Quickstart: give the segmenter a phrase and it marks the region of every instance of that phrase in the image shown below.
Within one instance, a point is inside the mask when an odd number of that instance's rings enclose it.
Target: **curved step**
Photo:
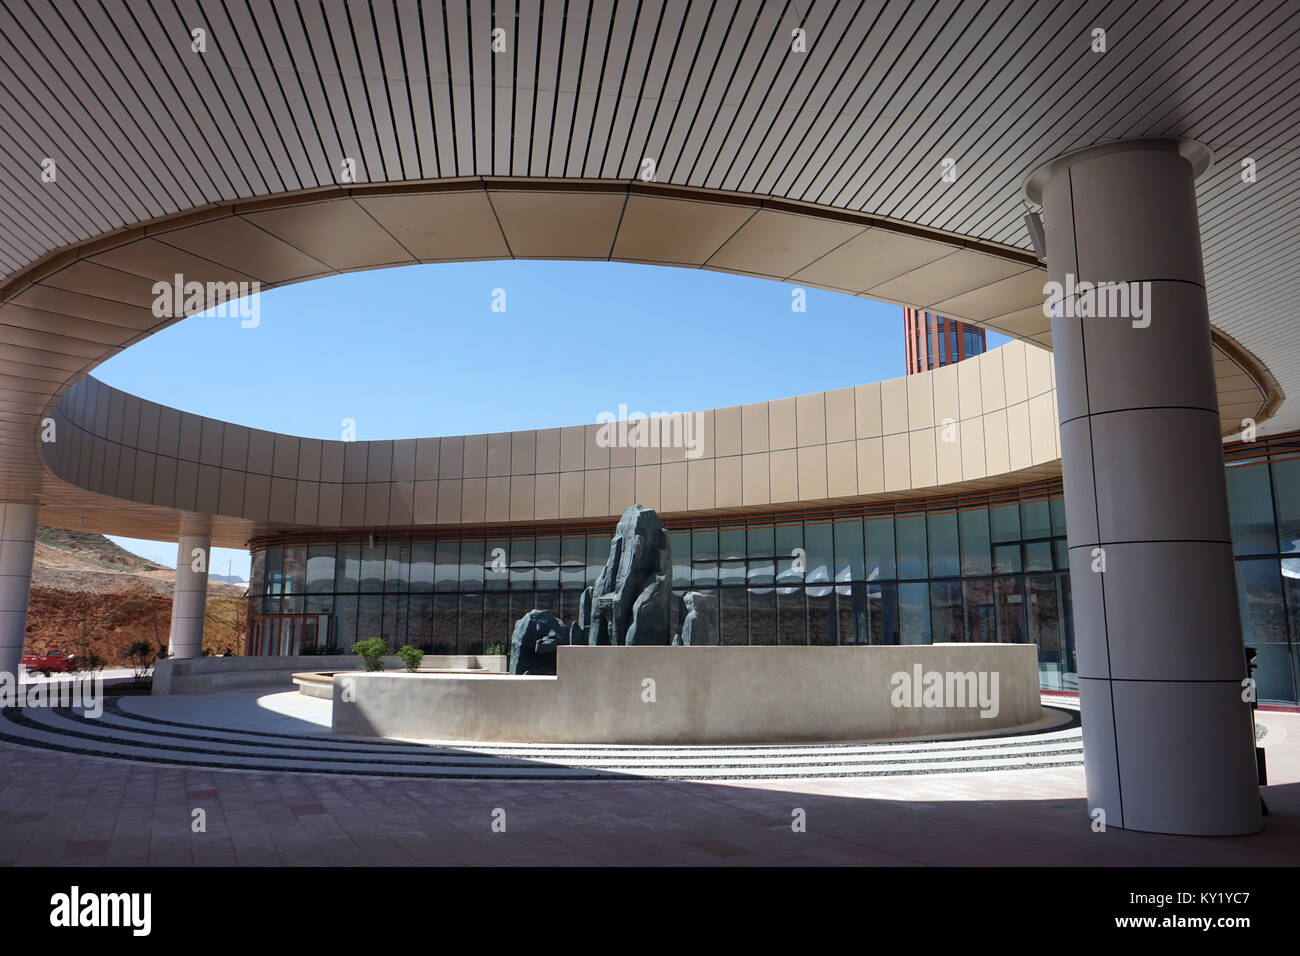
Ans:
[[[68,708],[0,711],[0,739],[24,745],[111,758],[211,768],[461,779],[622,779],[630,777],[694,780],[723,779],[772,779],[838,776],[883,776],[1068,766],[1082,764],[1081,737],[1075,720],[1068,727],[1036,733],[942,741],[716,747],[483,744],[451,745],[228,729],[128,712],[111,698],[102,715],[94,720]]]

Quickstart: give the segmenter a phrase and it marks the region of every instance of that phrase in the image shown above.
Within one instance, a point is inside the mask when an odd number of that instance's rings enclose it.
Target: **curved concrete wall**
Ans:
[[[1042,717],[1035,645],[938,644],[910,646],[809,647],[622,647],[560,646],[556,677],[361,673],[334,676],[333,730],[341,734],[443,740],[568,743],[707,744],[885,739],[977,733],[1026,725]],[[901,706],[893,675],[904,674],[909,687],[922,681],[918,674],[983,674],[986,708],[970,698],[945,697],[942,706]],[[653,701],[647,700],[647,680],[653,680]]]
[[[48,467],[61,479],[88,491],[182,511],[241,518],[271,526],[352,527],[455,525],[612,517],[637,501],[667,513],[781,506],[878,497],[898,497],[944,485],[996,483],[1005,476],[1059,460],[1053,370],[1050,352],[1015,341],[955,366],[856,387],[703,412],[702,455],[687,460],[685,448],[601,448],[596,424],[497,434],[370,442],[325,441],[277,434],[189,414],[123,393],[88,377],[72,388],[54,410],[58,440],[44,445]]]

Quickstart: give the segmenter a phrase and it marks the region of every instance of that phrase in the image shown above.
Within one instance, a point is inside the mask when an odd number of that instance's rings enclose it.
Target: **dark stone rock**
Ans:
[[[625,510],[617,525],[609,556],[592,590],[591,607],[592,622],[588,630],[588,643],[594,645],[622,645],[628,643],[628,634],[633,622],[634,607],[648,587],[654,586],[644,620],[638,629],[637,644],[666,645],[672,640],[669,625],[671,559],[667,532],[656,511],[640,505],[634,505]],[[655,586],[659,577],[665,579]]]
[[[655,575],[641,592],[633,606],[632,620],[626,635],[627,646],[668,645],[671,639],[669,616],[671,589],[667,574],[660,573]]]
[[[680,643],[689,646],[703,646],[720,644],[717,629],[717,605],[716,596],[702,592],[693,591],[687,593],[683,599],[687,612],[683,622]]]
[[[556,674],[556,647],[560,644],[568,643],[570,639],[569,631],[563,622],[547,611],[534,609],[522,616],[515,626],[511,640],[510,674]]]

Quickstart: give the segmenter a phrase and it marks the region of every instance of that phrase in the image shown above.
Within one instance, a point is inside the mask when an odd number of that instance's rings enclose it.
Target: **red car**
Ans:
[[[65,653],[65,649],[59,649],[40,654],[28,654],[22,656],[22,664],[30,672],[43,672],[47,678],[54,672],[68,673],[74,671],[76,656]]]

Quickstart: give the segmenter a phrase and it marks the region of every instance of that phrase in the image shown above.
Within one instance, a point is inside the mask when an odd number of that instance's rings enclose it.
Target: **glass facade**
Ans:
[[[1075,690],[1077,679],[1063,502],[1059,480],[1012,490],[889,505],[669,522],[674,595],[698,589],[715,595],[719,640],[726,645],[919,644],[956,641],[1035,643],[1043,688]],[[568,623],[576,619],[579,595],[598,575],[608,554],[613,521],[602,524],[440,535],[415,532],[375,538],[353,536],[265,539],[255,542],[249,594],[251,653],[347,650],[354,641],[379,635],[393,648],[409,643],[435,653],[481,653],[488,643],[507,644],[515,621],[531,608],[549,609]],[[1246,645],[1256,648],[1259,697],[1263,703],[1297,704],[1300,685],[1300,440],[1299,434],[1225,449],[1239,603]],[[673,629],[683,608],[675,602]]]
[[[1016,493],[973,496],[888,511],[866,508],[669,523],[674,595],[696,590],[714,594],[720,643],[817,646],[1002,640],[1037,643],[1044,687],[1068,689],[1076,685],[1062,503],[1058,484],[1054,493],[1021,500]],[[609,553],[613,521],[606,528],[537,528],[445,536],[417,532],[380,538],[255,542],[250,598],[252,652],[289,653],[310,649],[345,651],[357,640],[380,636],[393,648],[410,643],[437,654],[480,654],[488,643],[508,643],[515,621],[533,607],[550,610],[568,623],[575,619],[582,589],[593,583]],[[673,629],[683,608],[675,601]]]

